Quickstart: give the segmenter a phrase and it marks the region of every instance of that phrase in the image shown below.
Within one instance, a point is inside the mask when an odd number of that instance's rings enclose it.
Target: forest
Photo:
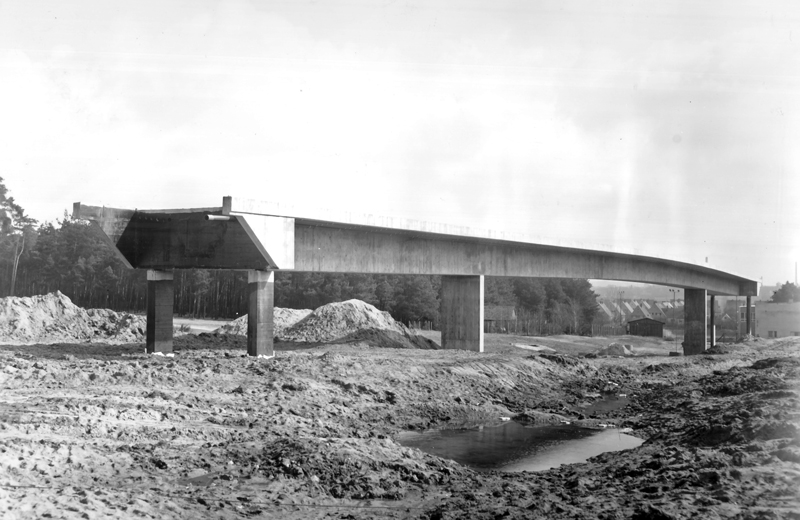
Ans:
[[[146,308],[146,271],[127,268],[90,223],[72,220],[68,214],[56,222],[39,223],[26,215],[23,208],[12,198],[0,177],[0,296],[26,296],[61,291],[76,304],[86,308],[107,308],[119,311],[144,312]],[[394,318],[405,323],[429,322],[436,328],[439,316],[440,276],[275,272],[275,305],[279,307],[313,309],[330,302],[359,299],[391,313]],[[543,279],[486,277],[484,301],[486,305],[514,306],[518,319],[534,323],[542,330],[582,334],[589,333],[597,312],[597,297],[588,281],[580,279]],[[175,314],[181,316],[233,319],[247,312],[247,273],[243,271],[197,270],[177,270],[175,274]]]

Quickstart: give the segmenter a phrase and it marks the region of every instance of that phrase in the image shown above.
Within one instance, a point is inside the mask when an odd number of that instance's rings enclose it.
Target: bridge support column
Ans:
[[[707,291],[704,289],[687,289],[684,290],[684,341],[683,343],[684,355],[702,354],[706,349],[707,335],[707,306],[706,299]]]
[[[447,349],[457,349],[484,352],[483,328],[484,314],[483,304],[484,288],[484,278],[481,274],[477,276],[442,276],[442,295],[440,313],[442,348]]]
[[[147,270],[147,304],[146,327],[146,350],[149,354],[157,353],[167,354],[173,352],[173,306],[174,300],[173,275],[172,271]]]
[[[714,347],[716,342],[715,319],[715,295],[711,295],[709,299],[710,301],[709,327],[710,341],[710,347]]]
[[[753,335],[751,319],[751,296],[746,296],[746,335]]]
[[[274,357],[273,343],[274,273],[270,271],[264,271],[250,270],[248,274],[248,294],[249,298],[248,313],[247,347],[249,356]]]

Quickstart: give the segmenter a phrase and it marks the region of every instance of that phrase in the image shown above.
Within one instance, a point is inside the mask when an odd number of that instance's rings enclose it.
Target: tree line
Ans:
[[[90,223],[71,220],[68,214],[55,223],[40,224],[25,215],[24,210],[10,197],[0,177],[0,273],[0,295],[26,296],[61,291],[77,305],[87,308],[108,308],[119,311],[142,312],[146,310],[147,283],[145,270],[128,269]],[[405,323],[427,321],[438,324],[441,281],[440,276],[275,272],[275,305],[279,307],[313,309],[331,302],[359,299],[391,313],[394,318]],[[485,305],[514,306],[519,319],[541,325],[548,324],[550,330],[573,333],[588,333],[597,311],[596,296],[587,280],[570,279],[490,278],[485,279]],[[180,270],[175,272],[175,314],[185,316],[232,319],[247,313],[247,272],[215,270]]]

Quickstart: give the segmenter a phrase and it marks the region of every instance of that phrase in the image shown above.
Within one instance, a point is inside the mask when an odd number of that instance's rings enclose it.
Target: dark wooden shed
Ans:
[[[627,323],[628,334],[642,336],[663,337],[663,331],[664,323],[650,318],[639,318],[641,319],[632,320]]]
[[[484,307],[484,332],[488,333],[497,332],[507,332],[511,326],[515,328],[517,316],[514,306],[487,306]]]

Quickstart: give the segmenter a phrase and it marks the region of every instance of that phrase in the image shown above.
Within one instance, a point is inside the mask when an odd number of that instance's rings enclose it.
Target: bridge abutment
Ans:
[[[477,276],[442,276],[442,295],[440,307],[440,313],[442,348],[449,349],[471,350],[477,352],[484,352],[483,330],[484,312],[483,307],[484,285],[484,278],[481,274]]]
[[[707,291],[704,289],[687,289],[684,290],[684,341],[683,343],[684,355],[691,355],[700,354],[704,352],[706,348],[707,338]]]

